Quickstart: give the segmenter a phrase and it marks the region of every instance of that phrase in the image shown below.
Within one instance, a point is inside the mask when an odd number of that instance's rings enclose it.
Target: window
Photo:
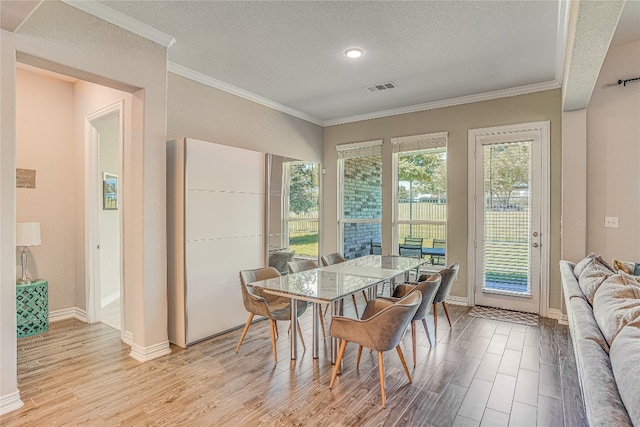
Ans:
[[[338,201],[339,241],[343,241],[343,255],[348,259],[370,254],[372,250],[372,243],[381,243],[382,195],[382,140],[377,140],[341,145],[337,146],[338,156],[339,192],[340,196]]]
[[[394,240],[397,245],[412,242],[422,239],[423,254],[432,265],[445,265],[446,251],[447,197],[447,152],[446,148],[448,133],[440,133],[397,138],[392,138],[394,177]]]
[[[298,161],[284,163],[285,196],[283,198],[285,205],[283,210],[285,225],[284,229],[287,233],[290,250],[295,250],[296,257],[318,259],[318,225],[319,211],[318,207],[319,193],[319,165],[315,163]]]

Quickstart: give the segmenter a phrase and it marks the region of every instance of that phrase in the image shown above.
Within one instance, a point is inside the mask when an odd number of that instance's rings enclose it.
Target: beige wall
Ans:
[[[587,250],[602,254],[608,261],[614,258],[640,262],[640,83],[630,83],[625,87],[616,84],[618,80],[640,76],[640,39],[629,43],[611,46],[602,67],[590,102],[587,108]],[[604,228],[604,216],[619,217],[619,228]]]
[[[36,170],[36,189],[16,188],[16,221],[35,221],[41,223],[41,235],[42,245],[30,248],[29,269],[32,277],[47,279],[49,283],[49,309],[53,311],[76,306],[75,288],[77,284],[75,274],[76,258],[68,255],[75,252],[77,222],[75,204],[77,183],[75,173],[77,168],[75,152],[76,148],[73,129],[74,95],[73,84],[22,70],[17,70],[16,132],[17,136],[16,167]]]
[[[467,163],[468,147],[468,130],[478,128],[547,120],[551,122],[551,201],[550,291],[549,296],[551,308],[560,308],[560,290],[558,264],[560,253],[561,141],[561,90],[553,90],[531,94],[371,120],[329,127],[325,129],[325,143],[324,164],[327,172],[324,177],[325,189],[324,210],[324,253],[340,250],[337,240],[337,200],[335,196],[337,185],[337,144],[378,139],[383,139],[383,253],[391,253],[391,203],[392,199],[391,176],[391,149],[390,138],[395,137],[447,131],[449,136],[448,145],[448,262],[460,262],[459,280],[453,285],[451,295],[467,297],[467,250],[468,244],[467,207],[468,167]]]
[[[0,209],[0,280],[0,349],[0,397],[10,407],[19,402],[16,372],[15,299],[15,213],[16,122],[15,79],[16,58],[23,62],[134,93],[130,112],[133,117],[131,142],[125,149],[125,174],[128,178],[125,221],[125,257],[129,261],[125,266],[125,297],[128,340],[132,347],[132,356],[142,361],[169,352],[167,336],[166,267],[166,199],[165,195],[166,141],[166,77],[167,51],[164,47],[86,14],[61,2],[43,2],[16,35],[2,30],[0,40],[1,44],[0,79],[2,131],[0,145],[0,172],[3,204]]]
[[[323,129],[319,126],[194,81],[173,73],[168,73],[168,123],[167,140],[174,140],[185,137],[267,153],[271,153],[313,162],[323,162]]]

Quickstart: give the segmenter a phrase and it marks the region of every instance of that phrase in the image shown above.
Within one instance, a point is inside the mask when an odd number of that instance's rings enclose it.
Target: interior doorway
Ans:
[[[121,157],[123,142],[123,102],[119,101],[91,114],[86,117],[86,136],[87,152],[85,168],[86,195],[87,253],[87,269],[88,287],[87,318],[90,323],[100,321],[118,330],[122,331],[122,241],[122,173]]]

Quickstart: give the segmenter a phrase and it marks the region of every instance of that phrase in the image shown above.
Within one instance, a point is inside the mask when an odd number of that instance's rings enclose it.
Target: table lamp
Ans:
[[[27,277],[27,254],[29,246],[36,246],[41,244],[40,222],[18,222],[16,225],[16,246],[18,246],[21,252],[22,276],[19,280],[19,282],[26,283],[30,283],[31,279]]]

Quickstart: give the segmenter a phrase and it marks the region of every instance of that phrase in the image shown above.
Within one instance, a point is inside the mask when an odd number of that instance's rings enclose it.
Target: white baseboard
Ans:
[[[130,357],[140,362],[145,362],[171,353],[170,345],[168,340],[161,343],[156,344],[151,346],[145,347],[140,346],[134,343],[130,344],[131,348]]]
[[[130,346],[134,345],[133,344],[133,333],[129,331],[124,331],[124,332],[122,335],[122,339],[124,343]]]
[[[18,390],[7,395],[0,396],[0,416],[20,408],[24,405],[24,404],[20,398],[20,394]]]
[[[52,311],[49,314],[49,322],[55,322],[61,320],[72,318],[75,318],[83,322],[87,322],[86,312],[76,307],[69,308],[60,310]]]
[[[549,308],[547,312],[547,317],[552,319],[556,319],[557,320],[559,324],[568,325],[568,320],[567,315],[561,312],[561,310],[557,309]]]
[[[464,306],[468,306],[468,299],[465,297],[454,296],[450,295],[446,300],[447,304],[460,305]]]
[[[101,308],[105,307],[112,302],[118,300],[120,297],[120,292],[119,290],[101,299]]]

